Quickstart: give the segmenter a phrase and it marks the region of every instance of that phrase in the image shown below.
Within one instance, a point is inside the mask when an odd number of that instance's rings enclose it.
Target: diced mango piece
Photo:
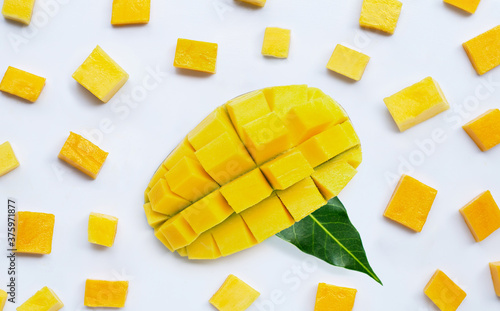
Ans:
[[[111,216],[92,212],[89,217],[88,228],[88,241],[91,243],[109,247],[113,246],[117,230],[118,218]]]
[[[178,195],[187,200],[193,202],[198,200],[219,187],[219,186],[202,167],[198,160],[186,157],[184,157],[171,169],[166,173],[165,177],[171,190]]]
[[[161,165],[157,170],[150,181],[150,182],[148,185],[149,188],[153,188],[156,184],[161,178],[165,178],[165,176],[168,170],[167,170],[165,166]]]
[[[263,90],[267,100],[268,104],[272,111],[276,112],[280,117],[285,116],[291,108],[298,105],[305,104],[308,100],[307,89],[308,91],[307,85],[291,85],[289,86],[280,86],[267,88]]]
[[[336,120],[331,124],[343,123],[349,120],[348,116],[345,110],[334,100],[329,96],[326,95],[319,98],[322,98],[324,103],[334,116]]]
[[[486,191],[459,210],[476,241],[477,242],[482,241],[498,229],[500,228],[500,210],[490,191]]]
[[[293,225],[295,221],[277,196],[273,194],[273,195],[269,197],[252,207],[247,209],[241,213],[241,216],[257,241],[259,243],[276,234]]]
[[[293,185],[284,190],[277,191],[278,196],[288,211],[297,222],[301,220],[319,208],[327,204],[327,202],[316,186],[313,180],[309,177],[308,177]]]
[[[233,124],[237,131],[240,137],[243,137],[243,126],[271,112],[266,100],[265,96],[262,90],[259,90],[245,94],[227,102],[225,106]]]
[[[224,107],[219,107],[211,113],[203,120],[192,130],[188,134],[187,138],[189,142],[195,150],[198,150],[205,146],[217,138],[224,133],[227,133],[236,141],[240,140],[231,122],[229,115]]]
[[[402,7],[402,3],[397,0],[364,0],[359,22],[362,27],[378,30],[389,34],[393,34],[396,28]]]
[[[147,221],[150,226],[154,228],[166,221],[169,217],[168,215],[163,214],[156,212],[151,208],[151,204],[150,203],[146,203],[142,206],[144,206],[144,210],[146,215]]]
[[[384,216],[409,228],[417,232],[421,232],[437,194],[437,190],[434,189],[407,175],[403,175],[400,180],[384,213]]]
[[[335,311],[352,311],[354,304],[357,291],[356,289],[349,288],[336,286],[323,283],[319,283],[316,296],[316,301],[314,311],[331,311],[334,305]]]
[[[238,0],[242,2],[243,2],[257,6],[262,7],[264,7],[266,3],[266,0]]]
[[[319,89],[315,87],[308,87],[307,91],[308,95],[308,101],[312,100],[313,99],[321,98],[325,96],[324,92]]]
[[[345,161],[337,161],[335,158],[319,166],[311,176],[323,196],[327,201],[337,196],[356,174],[358,171]]]
[[[172,192],[166,180],[162,177],[150,191],[148,195],[151,205],[152,210],[156,212],[171,216],[182,210],[186,207],[189,206],[190,202]]]
[[[180,68],[204,72],[211,73],[216,73],[216,65],[218,45],[215,43],[205,42],[192,40],[179,38],[177,44],[175,55],[174,64],[175,67]]]
[[[223,284],[215,294],[211,298],[209,302],[219,311],[243,311],[249,308],[252,304],[260,295],[260,293],[234,275],[229,275]]]
[[[19,69],[9,66],[0,84],[0,91],[8,93],[22,98],[31,102],[35,102],[38,98],[44,87],[46,79],[44,78]],[[4,5],[9,2],[9,0],[5,0]]]
[[[492,279],[495,291],[497,296],[500,297],[500,262],[491,262],[489,263]]]
[[[356,168],[361,164],[362,160],[362,150],[360,145],[358,145],[338,155],[333,158],[334,161],[345,161],[354,168]]]
[[[144,201],[145,203],[149,203],[150,202],[149,197],[148,195],[151,188],[149,186],[144,192]]]
[[[129,281],[113,281],[97,280],[87,279],[86,281],[85,288],[84,305],[88,307],[99,307],[120,308],[124,307],[126,302],[128,291]]]
[[[5,18],[19,22],[29,26],[31,19],[33,10],[35,2],[35,0],[4,0],[2,9],[2,13]]]
[[[196,234],[200,234],[209,229],[219,224],[232,214],[234,211],[221,194],[219,190],[216,190],[190,206],[181,212],[184,218]]]
[[[457,310],[460,305],[465,298],[466,297],[466,293],[448,277],[445,273],[440,270],[437,270],[426,286],[424,292],[437,307],[442,311],[453,311]]]
[[[41,290],[37,291],[34,295],[16,309],[18,311],[55,311],[59,310],[64,307],[64,304],[54,292],[53,290],[45,286]]]
[[[2,176],[8,173],[13,170],[19,166],[19,163],[11,146],[9,142],[4,142],[4,143],[0,145],[0,176]]]
[[[194,153],[195,151],[193,147],[191,145],[186,136],[183,140],[168,156],[163,163],[164,166],[168,169],[172,169],[182,158],[187,157],[194,159],[196,159],[196,157]]]
[[[469,13],[474,14],[476,11],[479,4],[481,0],[444,0],[445,3],[449,4],[465,11]]]
[[[227,256],[253,246],[258,243],[255,238],[242,218],[239,214],[234,214],[220,224],[212,229],[212,233],[218,247],[222,255],[223,256]]]
[[[114,25],[144,24],[148,23],[150,19],[150,4],[151,0],[113,0],[111,24]]]
[[[184,247],[192,243],[198,236],[198,235],[193,229],[187,221],[182,213],[180,213],[167,220],[164,224],[159,227],[160,232],[164,235],[168,242],[174,250]]]
[[[423,80],[409,87],[408,87],[393,95],[384,99],[384,101],[388,109],[399,129],[402,132],[414,126],[431,118],[444,111],[449,109],[449,105],[441,89],[436,81],[432,77],[428,77]]]
[[[0,311],[2,311],[3,310],[8,297],[7,291],[6,293],[4,290],[0,289]]]
[[[80,135],[70,132],[69,136],[62,148],[58,156],[62,160],[94,179],[97,177],[108,155],[108,153],[104,151],[94,144]]]
[[[55,216],[51,214],[35,212],[20,212],[22,211],[16,213],[15,219],[16,225],[16,236],[15,247],[17,252],[21,253],[44,254],[51,254],[53,233],[55,220]]]
[[[271,194],[273,190],[262,173],[259,168],[257,168],[225,185],[220,188],[221,193],[235,212],[239,213],[267,198]]]
[[[370,59],[370,57],[362,53],[339,44],[338,44],[334,50],[328,63],[326,67],[330,70],[347,77],[356,81],[360,80]]]
[[[98,45],[80,67],[73,73],[72,77],[79,83],[103,102],[108,102],[128,80],[129,76],[127,72],[123,69],[107,54]]]
[[[479,75],[482,75],[487,72],[500,65],[500,25],[464,43],[463,46],[474,68]]]
[[[182,257],[187,257],[187,251],[186,247],[184,247],[179,249],[178,248],[177,253]]]
[[[261,166],[262,171],[274,189],[279,190],[285,189],[289,187],[312,174],[314,170],[309,164],[307,160],[301,152],[297,150],[293,150],[268,162]]]
[[[289,29],[285,29],[276,27],[267,27],[265,31],[264,39],[261,53],[266,56],[270,56],[278,58],[288,58],[291,36],[291,32]]]
[[[464,125],[463,128],[467,133],[474,141],[477,145],[482,151],[486,151],[500,144],[500,109],[492,109],[483,114],[475,119]]]
[[[189,259],[204,260],[215,259],[221,257],[221,254],[215,241],[210,230],[202,234],[192,243],[186,247]]]
[[[157,239],[171,252],[173,252],[175,251],[166,238],[160,230],[160,227],[156,227],[155,229],[154,227],[154,234]]]

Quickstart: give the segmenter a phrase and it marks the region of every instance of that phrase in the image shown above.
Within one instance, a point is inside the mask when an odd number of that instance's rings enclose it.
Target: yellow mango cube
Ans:
[[[335,311],[352,311],[354,304],[357,291],[356,289],[349,288],[336,286],[323,283],[319,283],[316,296],[316,301],[314,311],[331,311],[333,306],[334,306]]]
[[[88,231],[88,241],[91,243],[109,247],[113,246],[117,230],[118,218],[111,216],[93,212],[89,214]]]
[[[338,44],[334,50],[328,63],[326,67],[330,70],[347,77],[356,81],[360,80],[370,59],[370,57],[362,53],[339,44]]]
[[[402,7],[402,3],[397,0],[364,0],[363,2],[361,14],[359,22],[361,27],[378,30],[389,34],[393,34],[396,28]]]
[[[196,234],[200,234],[222,222],[234,212],[234,211],[221,194],[219,190],[216,190],[190,206],[181,212],[181,214]]]
[[[500,144],[500,109],[492,109],[483,114],[475,119],[464,125],[463,128],[471,138],[477,145],[482,151],[486,151]]]
[[[490,191],[485,191],[461,209],[460,211],[476,242],[482,241],[498,229],[500,228],[500,210]]]
[[[434,189],[407,175],[403,175],[400,180],[396,188],[384,213],[384,216],[407,227],[417,232],[421,232],[437,194],[437,190]]]
[[[362,150],[360,145],[358,145],[338,155],[333,158],[334,161],[345,161],[355,169],[361,164],[362,160]]]
[[[16,236],[15,247],[16,251],[20,253],[43,254],[51,254],[52,242],[55,219],[55,215],[51,214],[35,212],[26,212],[18,211],[15,216],[16,228]]]
[[[311,176],[323,196],[327,201],[337,196],[356,174],[357,172],[355,168],[345,161],[337,161],[335,158],[319,166]]]
[[[169,217],[168,215],[163,214],[156,212],[151,208],[151,205],[152,204],[148,203],[143,204],[143,205],[147,220],[148,224],[152,227],[154,228],[166,221]]]
[[[266,115],[271,112],[265,96],[262,90],[258,90],[260,91],[251,92],[238,97],[226,103],[226,108],[229,115],[233,124],[237,131],[240,137],[243,137],[243,126],[257,119]]]
[[[5,18],[19,22],[29,26],[31,19],[33,10],[35,2],[35,0],[4,0],[2,9],[2,13]]]
[[[285,29],[276,27],[267,27],[265,31],[264,39],[261,53],[266,56],[270,56],[278,58],[288,58],[291,36],[291,32],[289,29]]]
[[[44,78],[19,69],[9,66],[0,84],[0,91],[8,93],[22,98],[31,102],[35,102],[38,98],[44,87],[46,79]],[[4,3],[8,2],[10,0],[6,0]]]
[[[103,102],[108,102],[128,80],[129,76],[101,47],[97,46],[79,68],[73,73],[72,77],[79,83]]]
[[[500,262],[491,262],[489,263],[492,279],[495,291],[497,296],[500,297]]]
[[[155,229],[154,227],[154,234],[157,239],[171,252],[173,252],[175,251],[166,238],[160,230],[160,227],[156,227]]]
[[[267,100],[269,107],[281,117],[285,116],[291,108],[295,106],[300,105],[307,103],[308,99],[308,89],[307,85],[290,85],[288,86],[280,86],[267,88],[263,90]]]
[[[111,24],[114,25],[144,24],[148,23],[150,19],[150,4],[151,0],[113,0]]]
[[[219,107],[211,113],[203,120],[192,130],[188,134],[187,138],[189,142],[195,150],[199,150],[226,132],[234,141],[239,141],[239,138],[231,122],[229,115],[224,107]]]
[[[149,188],[153,188],[157,183],[160,179],[165,178],[165,176],[168,170],[162,164],[157,170],[150,181],[150,182],[148,185]]]
[[[241,216],[238,214],[233,214],[222,223],[212,229],[212,234],[220,251],[223,256],[227,256],[253,246],[258,243]]]
[[[464,43],[463,46],[474,68],[479,75],[482,75],[500,65],[500,25]]]
[[[479,4],[481,0],[444,0],[444,2],[458,8],[463,10],[471,14],[475,13]]]
[[[2,311],[4,308],[6,302],[8,298],[8,294],[4,290],[0,289],[0,311]]]
[[[144,201],[145,203],[149,203],[150,202],[148,194],[150,193],[148,192],[152,189],[149,187],[144,191]]]
[[[166,180],[162,177],[155,185],[148,194],[152,210],[159,213],[171,216],[182,210],[186,207],[189,206],[190,202],[172,192]]]
[[[31,297],[25,302],[16,309],[18,311],[56,311],[62,309],[64,306],[63,302],[58,297],[53,290],[47,287],[43,287],[42,289],[38,291]]]
[[[123,308],[126,302],[128,291],[129,281],[115,281],[97,280],[87,279],[85,284],[85,288],[84,305],[88,307],[100,307],[119,308]]]
[[[450,106],[437,82],[432,77],[428,77],[423,80],[409,87],[408,87],[393,95],[384,99],[384,101],[390,113],[401,132],[406,130],[435,116],[443,111],[448,110]]]
[[[187,251],[186,247],[182,248],[181,248],[177,250],[177,253],[182,257],[187,257]]]
[[[316,186],[313,180],[309,177],[308,177],[293,185],[284,190],[277,191],[278,196],[288,211],[297,223],[298,222],[319,208],[327,204],[327,202]]]
[[[196,159],[196,157],[194,153],[195,151],[193,147],[191,145],[186,136],[183,140],[169,155],[162,164],[167,168],[165,169],[172,169],[179,161],[185,157],[191,158],[192,159]]]
[[[438,269],[425,287],[424,292],[437,307],[442,311],[453,311],[457,310],[460,305],[465,298],[466,297],[466,293],[448,277],[445,273]]]
[[[228,277],[218,291],[213,295],[209,301],[218,311],[243,311],[249,308],[252,304],[260,295],[260,293],[234,275],[229,275]]]
[[[312,174],[314,170],[309,164],[307,160],[299,150],[293,150],[268,162],[261,166],[262,171],[273,188],[277,190],[287,189],[289,187]]]
[[[192,243],[198,236],[198,235],[193,229],[187,221],[182,213],[180,213],[167,220],[164,224],[159,227],[160,232],[163,234],[174,251],[175,250],[184,247]]]
[[[179,38],[177,42],[176,52],[175,53],[174,66],[178,68],[193,70],[198,71],[215,74],[216,72],[216,65],[218,45],[215,43],[205,42],[192,40]]]
[[[239,0],[239,1],[250,4],[261,7],[264,7],[266,3],[266,0]]]
[[[2,176],[8,173],[13,170],[19,166],[19,163],[11,146],[9,142],[4,142],[4,143],[0,145],[0,176]]]
[[[189,259],[204,260],[215,259],[221,257],[220,251],[213,237],[211,230],[200,235],[196,240],[186,247],[187,253]]]
[[[108,155],[108,153],[102,150],[91,142],[80,135],[70,132],[69,136],[62,148],[58,156],[62,160],[94,179],[97,177]]]

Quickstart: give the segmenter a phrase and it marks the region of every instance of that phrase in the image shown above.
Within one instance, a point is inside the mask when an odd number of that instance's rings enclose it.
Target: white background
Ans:
[[[469,16],[436,0],[405,0],[395,35],[388,36],[361,29],[358,23],[362,0],[270,0],[264,9],[254,9],[228,0],[152,1],[151,22],[144,26],[118,28],[110,26],[111,0],[37,0],[32,26],[26,27],[0,19],[0,70],[2,74],[9,65],[46,77],[47,83],[37,103],[30,104],[0,93],[0,142],[10,141],[21,163],[18,169],[0,178],[1,215],[0,230],[1,246],[5,249],[7,196],[18,199],[18,209],[54,213],[56,220],[52,254],[40,257],[18,256],[18,301],[22,302],[45,285],[54,289],[66,305],[65,310],[82,310],[85,278],[131,280],[126,310],[213,310],[207,301],[231,272],[261,291],[261,297],[250,311],[268,303],[272,293],[283,292],[282,305],[274,305],[274,310],[313,310],[317,283],[322,282],[359,289],[354,310],[437,310],[423,293],[423,288],[436,269],[442,269],[469,294],[459,310],[499,310],[500,302],[494,293],[487,262],[500,260],[500,231],[480,243],[475,243],[458,210],[481,192],[490,189],[499,202],[500,147],[482,154],[460,126],[490,108],[500,108],[500,67],[481,77],[474,71],[460,44],[500,24],[500,1],[483,0],[474,16]],[[185,134],[217,106],[242,93],[262,87],[302,83],[321,88],[342,104],[350,115],[362,141],[364,159],[358,174],[340,196],[361,236],[371,265],[384,283],[383,287],[363,274],[333,267],[304,254],[275,237],[252,249],[212,262],[190,262],[170,253],[155,239],[143,213],[143,192],[156,167]],[[453,109],[403,133],[399,133],[382,99],[426,77],[431,76],[438,80]],[[440,191],[422,233],[415,234],[381,216],[395,187],[389,176],[399,177],[404,171]],[[101,103],[70,77],[97,43],[131,75],[129,80],[107,105]],[[110,154],[97,180],[91,180],[57,159],[57,155],[70,131],[85,133]],[[217,75],[188,74],[176,70],[172,65],[177,37],[219,43]],[[325,66],[337,43],[353,46],[372,57],[361,81],[354,83],[328,71]],[[118,233],[113,248],[101,249],[87,242],[87,220],[90,212],[101,212],[119,217]],[[291,55],[285,60],[265,58],[260,53],[264,30],[268,25],[292,29]],[[144,79],[151,79],[150,70],[164,72],[155,87],[143,93]],[[6,288],[7,268],[6,252],[2,250],[0,261],[0,287]],[[429,142],[436,130],[446,137],[438,142]],[[128,108],[123,96],[136,98],[134,108]],[[428,152],[424,155],[419,146],[424,140]],[[309,272],[297,272],[295,268],[306,265]],[[11,303],[5,310],[15,310]]]

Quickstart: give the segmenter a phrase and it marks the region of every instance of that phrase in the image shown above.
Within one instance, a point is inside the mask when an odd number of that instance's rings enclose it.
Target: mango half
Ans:
[[[191,259],[213,259],[232,254],[253,246],[289,227],[324,205],[330,199],[338,195],[354,176],[362,158],[360,141],[344,109],[331,98],[318,89],[302,85],[293,85],[266,88],[248,93],[231,100],[214,111],[198,124],[167,157],[156,171],[146,189],[144,209],[149,223],[154,229],[155,235],[167,248]]]

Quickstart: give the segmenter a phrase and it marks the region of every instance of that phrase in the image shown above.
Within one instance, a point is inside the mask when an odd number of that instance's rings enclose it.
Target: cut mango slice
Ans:
[[[196,234],[200,234],[209,229],[219,224],[231,215],[234,211],[221,194],[220,190],[217,190],[196,202],[181,212],[181,214]]]
[[[179,38],[177,42],[176,52],[175,53],[174,66],[178,68],[186,69],[210,73],[216,73],[216,65],[218,45],[215,43],[205,42],[192,40]]]
[[[402,3],[397,0],[364,0],[359,22],[362,27],[378,30],[389,34],[393,34],[396,28],[402,8]]]
[[[184,209],[185,207],[189,206],[190,202],[184,199],[176,194],[172,192],[166,180],[162,178],[156,184],[150,191],[148,195],[150,201],[151,207],[153,211],[167,215],[173,215]]]
[[[187,136],[169,155],[165,160],[162,165],[167,169],[172,169],[179,161],[185,157],[187,157],[193,159],[197,159],[194,152],[195,152],[194,148],[192,146],[189,142]]]
[[[466,297],[466,293],[448,277],[445,273],[438,269],[425,287],[424,292],[429,298],[440,310],[445,311],[456,311]]]
[[[490,191],[486,191],[477,197],[461,209],[459,210],[477,243],[483,240],[500,228],[500,209],[494,199]]]
[[[44,213],[34,212],[18,211],[15,216],[16,230],[15,248],[18,253],[44,254],[50,254],[52,249],[52,243],[55,219],[55,215]]]
[[[174,250],[184,247],[192,243],[198,236],[198,235],[187,221],[184,214],[180,213],[167,220],[164,224],[159,227],[159,231],[163,234],[171,247]]]
[[[280,190],[286,189],[306,177],[311,175],[314,171],[306,159],[301,152],[297,150],[293,150],[261,166],[261,169],[264,174],[275,190]]]
[[[500,262],[492,262],[490,263],[489,263],[492,279],[496,295],[499,297],[500,297]]]
[[[8,93],[19,97],[27,100],[31,102],[35,102],[38,98],[45,84],[46,79],[42,77],[35,75],[19,69],[9,66],[0,84],[0,91]],[[3,5],[10,1],[6,0]]]
[[[272,111],[276,112],[280,117],[286,115],[291,108],[295,106],[304,104],[308,101],[307,92],[307,85],[292,85],[290,86],[281,86],[277,87],[267,88],[263,90],[267,100],[268,104]]]
[[[362,76],[369,61],[370,57],[362,53],[339,44],[338,44],[334,50],[330,59],[327,65],[328,69],[354,80],[357,81],[361,80]]]
[[[4,309],[6,301],[7,301],[8,296],[7,292],[3,291],[5,290],[0,289],[0,311],[2,311]]]
[[[500,65],[500,25],[464,43],[463,46],[474,68],[479,75],[482,75]]]
[[[227,102],[226,105],[227,111],[235,128],[240,136],[243,137],[243,126],[266,115],[271,112],[269,107],[265,96],[262,90],[252,92],[245,94]]]
[[[186,247],[187,253],[189,259],[201,260],[214,259],[218,258],[222,256],[220,251],[214,239],[211,230],[202,234],[192,243]]]
[[[145,203],[144,205],[144,209],[148,223],[150,226],[154,228],[166,221],[169,217],[168,215],[163,214],[153,211],[150,203]]]
[[[266,56],[270,56],[278,58],[288,58],[291,36],[291,32],[289,29],[285,29],[276,27],[267,27],[265,31],[264,39],[261,53]]]
[[[471,14],[475,13],[479,5],[481,0],[444,0],[445,3],[449,4],[465,11]]]
[[[327,202],[322,195],[311,178],[309,177],[284,190],[277,191],[278,196],[294,219],[298,222],[313,212],[326,204]]]
[[[35,0],[4,0],[2,9],[2,13],[5,18],[19,22],[29,26],[31,19],[33,10],[35,2]]]
[[[117,230],[118,222],[118,218],[111,216],[98,213],[91,213],[89,217],[88,228],[88,241],[91,243],[109,247],[113,246]]]
[[[13,170],[19,166],[19,163],[11,146],[9,142],[4,142],[4,143],[0,145],[0,176],[2,176],[8,173]]]
[[[255,238],[242,218],[239,214],[234,214],[225,221],[212,229],[212,234],[220,251],[223,256],[227,256],[253,246],[258,243]]]
[[[337,196],[356,174],[357,172],[355,168],[345,161],[339,161],[334,158],[318,167],[311,176],[320,191],[325,199],[329,200]]]
[[[324,283],[319,283],[316,296],[316,301],[314,311],[327,311],[332,310],[332,306],[335,306],[335,311],[352,311],[353,309],[357,290],[355,289],[331,285]]]
[[[37,292],[25,302],[16,309],[18,311],[56,311],[61,309],[65,306],[63,303],[55,293],[54,291],[47,287],[43,287],[42,289]],[[0,304],[0,310],[2,309]]]
[[[223,284],[219,289],[212,297],[209,302],[219,311],[243,311],[249,308],[254,301],[260,296],[260,293],[234,275],[229,275]]]
[[[144,24],[149,22],[150,18],[150,4],[151,0],[113,0],[111,24],[116,25]]]
[[[492,109],[481,115],[475,119],[464,125],[463,128],[471,138],[482,151],[487,151],[496,146],[500,144],[500,109]]]
[[[84,305],[88,307],[98,307],[119,308],[123,308],[125,305],[128,292],[129,281],[115,281],[97,280],[87,279],[85,284],[85,288]]]

